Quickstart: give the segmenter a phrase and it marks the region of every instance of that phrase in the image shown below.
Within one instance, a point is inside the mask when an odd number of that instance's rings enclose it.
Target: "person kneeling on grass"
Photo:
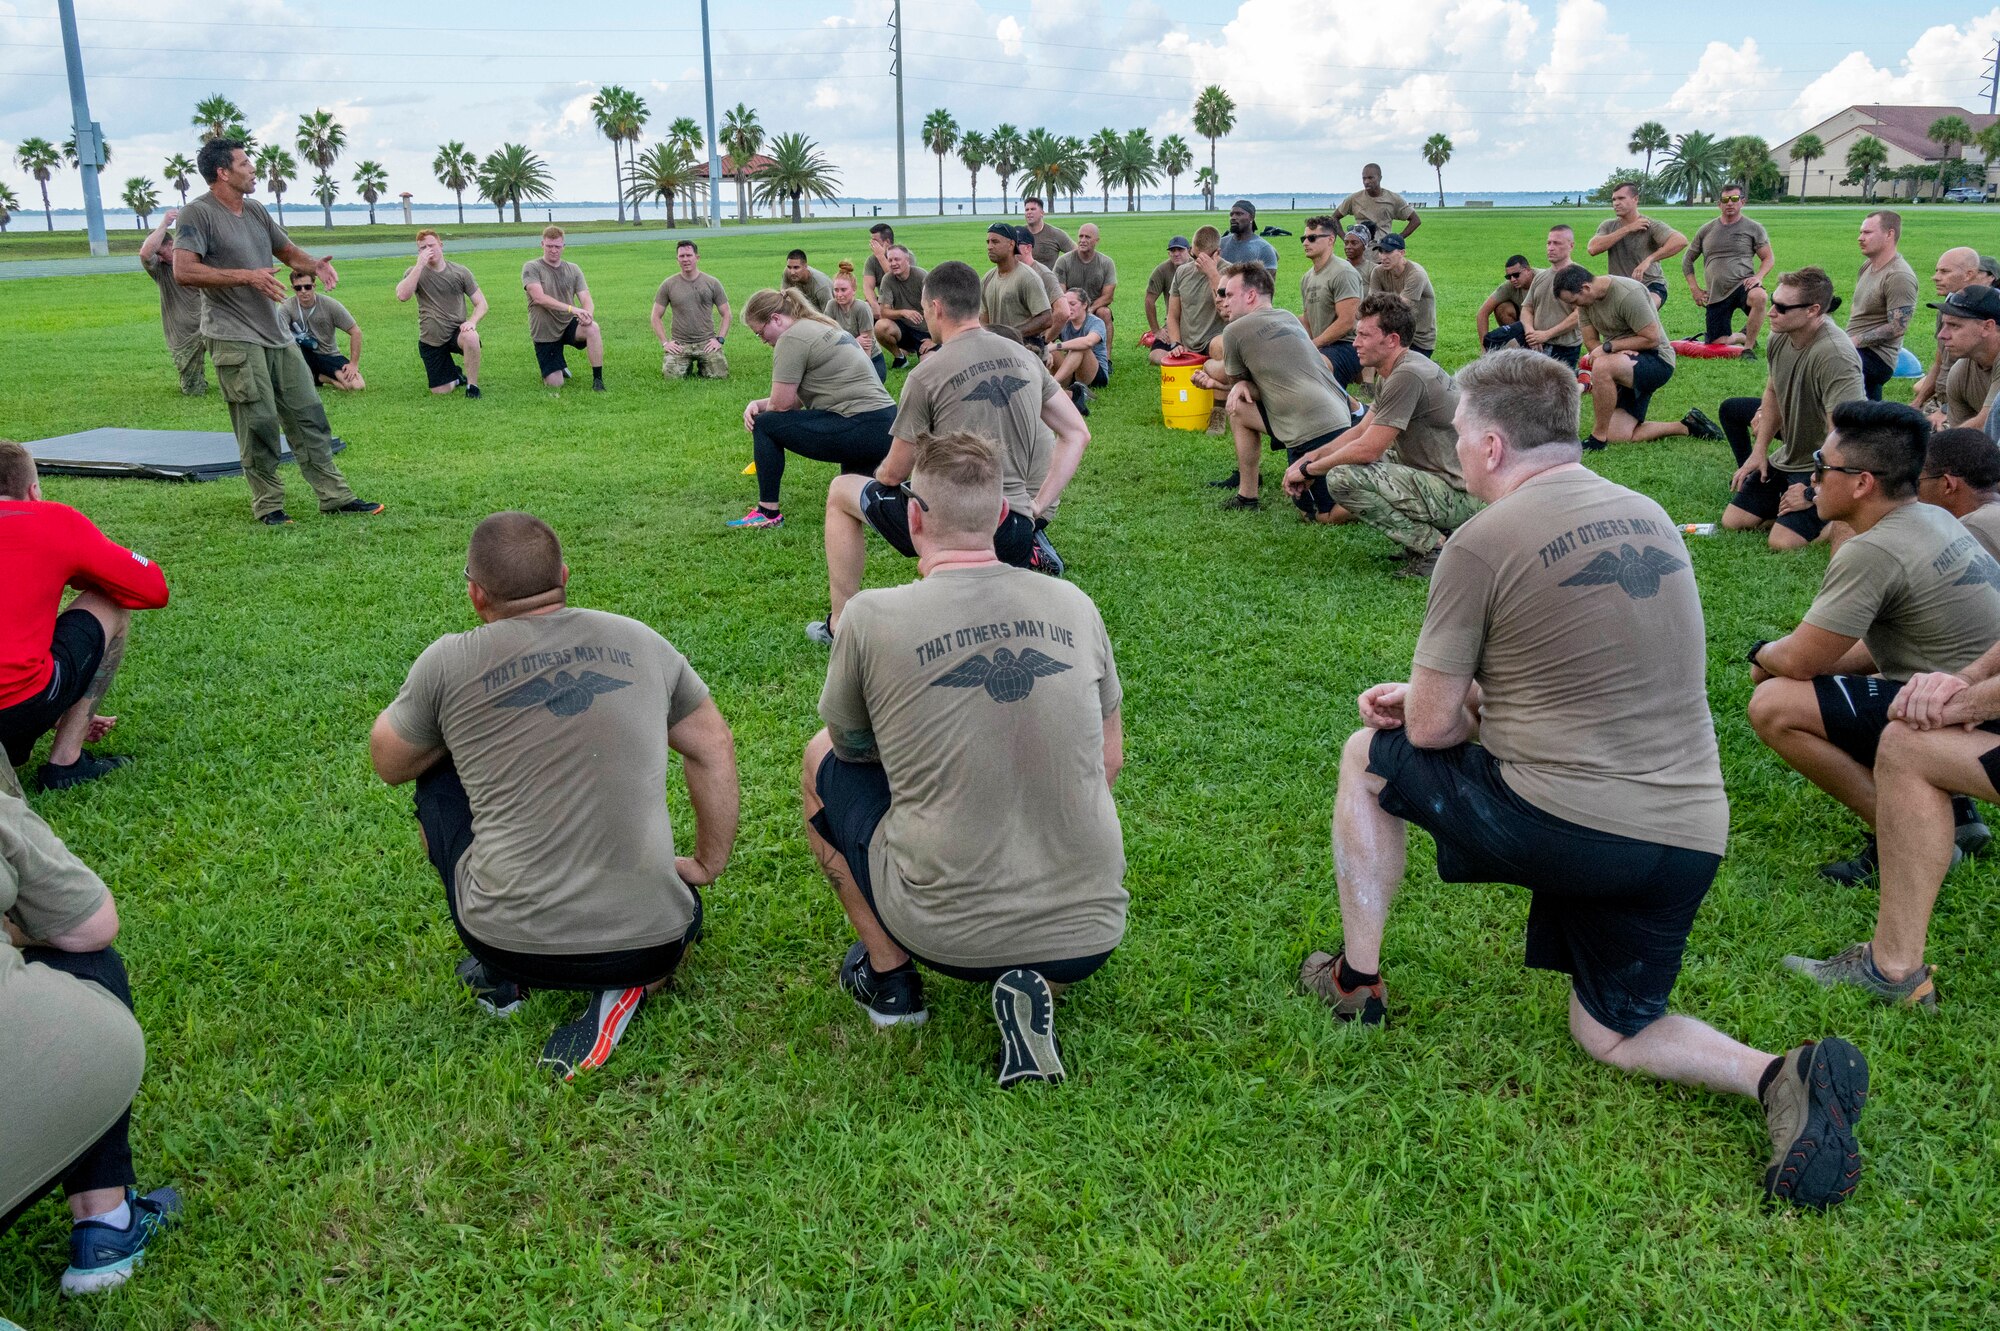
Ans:
[[[11,770],[27,762],[40,736],[53,728],[53,744],[37,778],[42,790],[61,789],[96,780],[130,761],[126,757],[89,754],[82,745],[102,739],[118,721],[96,710],[111,687],[123,659],[132,610],[164,608],[170,595],[161,569],[146,558],[111,541],[80,511],[42,499],[34,458],[19,444],[0,440],[0,568],[8,571],[0,581],[0,740]],[[80,591],[59,614],[62,594],[69,585]]]
[[[138,1195],[130,1145],[131,1107],[145,1064],[144,1037],[133,1015],[127,972],[113,943],[120,929],[116,905],[104,884],[21,799],[9,772],[0,773],[0,908],[6,936],[0,943],[0,1124],[5,1124],[5,1149],[0,1151],[0,1234],[4,1234],[37,1202],[60,1185],[72,1219],[69,1266],[60,1279],[64,1294],[83,1294],[119,1286],[139,1267],[152,1240],[181,1210],[181,1198],[171,1186]]]
[[[1482,358],[1459,372],[1458,455],[1469,490],[1489,505],[1451,537],[1437,563],[1409,683],[1379,683],[1359,696],[1362,726],[1344,745],[1333,817],[1334,861],[1343,931],[1341,950],[1307,957],[1300,982],[1344,1020],[1381,1026],[1388,1016],[1380,957],[1388,908],[1405,875],[1409,821],[1436,839],[1438,878],[1447,883],[1505,882],[1530,889],[1526,963],[1570,974],[1569,1031],[1590,1056],[1613,1067],[1760,1099],[1773,1147],[1763,1183],[1769,1197],[1823,1209],[1851,1196],[1863,1166],[1854,1127],[1867,1095],[1867,1062],[1851,1043],[1831,1037],[1775,1057],[1667,1008],[1690,930],[1726,849],[1729,811],[1705,686],[1706,650],[1701,608],[1685,545],[1661,506],[1582,467],[1574,431],[1576,384],[1569,368],[1536,353],[1509,349]]]
[[[1851,810],[1871,831],[1858,855],[1819,867],[1824,878],[1857,885],[1873,880],[1878,862],[1876,831],[1880,826],[1874,770],[1879,739],[1904,682],[1920,673],[1957,672],[1974,664],[2000,637],[2000,566],[1952,514],[1917,498],[1931,427],[1912,406],[1863,400],[1840,404],[1832,413],[1832,431],[1814,457],[1814,502],[1821,520],[1846,522],[1855,533],[1833,550],[1818,594],[1797,628],[1777,640],[1756,642],[1747,653],[1754,688],[1747,717],[1760,739],[1799,773]],[[1968,799],[1956,806],[1955,851],[1970,855],[1982,849],[1991,835]]]
[[[803,796],[810,843],[857,936],[839,969],[839,983],[878,1027],[921,1023],[928,1016],[916,963],[948,977],[988,985],[1001,1039],[999,1082],[1060,1081],[1065,1074],[1052,1023],[1055,994],[1099,969],[1123,938],[1127,903],[1122,835],[1110,789],[1122,763],[1121,689],[1108,637],[1094,602],[1076,587],[1005,566],[994,553],[994,519],[1007,510],[995,446],[969,434],[924,436],[912,448],[909,525],[923,580],[915,584],[860,593],[847,604],[818,707],[826,726],[804,750]]]
[[[448,912],[470,955],[457,967],[457,978],[487,1012],[510,1017],[532,989],[585,991],[584,1014],[551,1033],[538,1062],[565,1080],[606,1061],[643,999],[663,988],[702,929],[701,887],[716,881],[729,859],[738,826],[739,796],[733,735],[697,674],[671,643],[638,620],[566,605],[567,568],[555,532],[530,513],[502,512],[482,520],[471,539],[466,568],[469,598],[482,626],[441,638],[420,654],[399,694],[374,722],[369,741],[373,768],[391,786],[414,781],[416,818],[429,859],[443,881]],[[680,755],[696,825],[694,855],[677,858],[666,799],[669,748]]]
[[[1648,290],[1634,279],[1593,275],[1580,265],[1570,264],[1553,278],[1554,295],[1563,305],[1579,311],[1588,350],[1581,364],[1591,372],[1592,432],[1582,443],[1586,450],[1600,449],[1609,443],[1642,442],[1687,434],[1702,439],[1720,439],[1721,432],[1700,409],[1692,409],[1677,423],[1647,423],[1646,416],[1652,395],[1673,377],[1677,359]]]
[[[760,289],[745,304],[744,318],[751,330],[774,349],[771,394],[746,405],[743,426],[752,433],[759,501],[750,511],[726,524],[734,528],[774,528],[782,523],[780,495],[788,450],[808,459],[838,463],[844,475],[867,476],[888,455],[896,407],[861,345],[794,287],[780,291]]]

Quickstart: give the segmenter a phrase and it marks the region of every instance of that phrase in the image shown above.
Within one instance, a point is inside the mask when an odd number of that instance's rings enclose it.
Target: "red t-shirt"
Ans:
[[[0,707],[10,706],[35,696],[48,686],[53,666],[50,648],[65,586],[94,590],[131,609],[160,608],[168,603],[168,590],[162,571],[151,561],[109,540],[86,516],[68,506],[52,502],[0,499],[0,614]]]

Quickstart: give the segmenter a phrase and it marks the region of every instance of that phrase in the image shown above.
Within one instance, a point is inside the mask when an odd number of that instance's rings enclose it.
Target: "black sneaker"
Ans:
[[[592,383],[592,391],[599,393],[609,392],[606,384],[600,379],[594,379]]]
[[[476,400],[482,398],[482,392],[478,385],[468,384],[465,387],[465,397],[469,400]]]
[[[1991,842],[1991,833],[1973,801],[1969,797],[1958,795],[1951,800],[1954,817],[1954,842],[1957,849],[1964,857],[1977,856]]]
[[[583,1014],[573,1022],[555,1028],[545,1043],[537,1065],[548,1068],[564,1081],[571,1080],[577,1073],[599,1067],[607,1060],[646,996],[644,987],[593,991],[590,995]]]
[[[1429,579],[1434,572],[1441,554],[1442,546],[1431,551],[1420,553],[1413,553],[1393,571],[1392,576],[1404,579]]]
[[[477,958],[468,956],[456,967],[456,977],[471,993],[480,1007],[493,1016],[503,1018],[511,1017],[527,998],[529,991],[515,982],[494,978]]]
[[[1237,493],[1230,495],[1221,502],[1221,508],[1231,511],[1254,510],[1261,509],[1261,499],[1257,497],[1246,497]]]
[[[70,788],[99,779],[130,763],[130,757],[123,755],[95,755],[85,752],[73,763],[62,765],[46,762],[40,768],[37,775],[38,786],[43,791],[54,791]]]
[[[1035,970],[1018,968],[1007,971],[993,984],[992,1001],[994,1017],[1002,1038],[998,1076],[999,1085],[1004,1088],[1032,1079],[1054,1084],[1063,1081],[1065,1074],[1053,1028],[1053,995],[1045,979]]]
[[[1773,1151],[1763,1182],[1767,1197],[1820,1211],[1847,1200],[1858,1185],[1863,1161],[1854,1129],[1868,1096],[1868,1066],[1860,1050],[1842,1038],[1831,1037],[1785,1053],[1777,1072],[1760,1091]]]
[[[378,502],[366,501],[356,498],[328,512],[337,513],[367,515],[378,515],[385,511],[385,506]]]
[[[858,941],[849,950],[839,970],[839,986],[864,1010],[877,1029],[900,1025],[922,1025],[927,1019],[920,976],[910,961],[888,972],[876,972],[868,962],[866,945]]]
[[[1833,882],[1850,886],[1866,886],[1875,882],[1879,869],[1879,853],[1876,839],[1871,833],[1861,851],[1847,859],[1819,865],[1819,875]]]
[[[1211,481],[1207,483],[1210,488],[1219,488],[1234,489],[1239,484],[1240,472],[1233,470],[1227,477]]]
[[[293,525],[293,520],[284,510],[280,509],[260,516],[257,520],[267,526],[276,526]]]
[[[1083,386],[1077,383],[1072,383],[1069,388],[1068,395],[1081,416],[1089,417],[1088,396]]]
[[[1716,440],[1724,437],[1723,433],[1713,420],[1698,408],[1691,408],[1683,417],[1681,422],[1693,438],[1704,440]]]
[[[890,366],[891,370],[900,370],[905,368],[909,361],[909,357],[899,352],[893,359]]]
[[[1584,438],[1579,442],[1583,451],[1604,451],[1607,447],[1607,442],[1593,435]]]
[[[1047,537],[1045,528],[1036,528],[1027,568],[1057,578],[1062,578],[1066,565]]]

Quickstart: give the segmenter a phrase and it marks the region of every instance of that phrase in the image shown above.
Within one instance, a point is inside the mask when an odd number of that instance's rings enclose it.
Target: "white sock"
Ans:
[[[84,1220],[101,1223],[122,1231],[130,1227],[132,1218],[128,1201],[122,1200],[115,1208],[97,1215],[85,1216]]]

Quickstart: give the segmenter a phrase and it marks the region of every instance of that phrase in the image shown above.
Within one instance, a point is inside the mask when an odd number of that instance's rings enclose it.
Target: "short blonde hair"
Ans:
[[[1204,225],[1195,231],[1193,238],[1193,252],[1205,254],[1214,254],[1219,252],[1220,233],[1217,228],[1211,225]]]
[[[542,240],[565,239],[565,232],[558,225],[548,225],[542,233]]]
[[[992,441],[970,433],[956,432],[922,436],[912,441],[912,486],[928,506],[924,516],[926,524],[941,533],[991,537],[1003,502],[998,448]]]

